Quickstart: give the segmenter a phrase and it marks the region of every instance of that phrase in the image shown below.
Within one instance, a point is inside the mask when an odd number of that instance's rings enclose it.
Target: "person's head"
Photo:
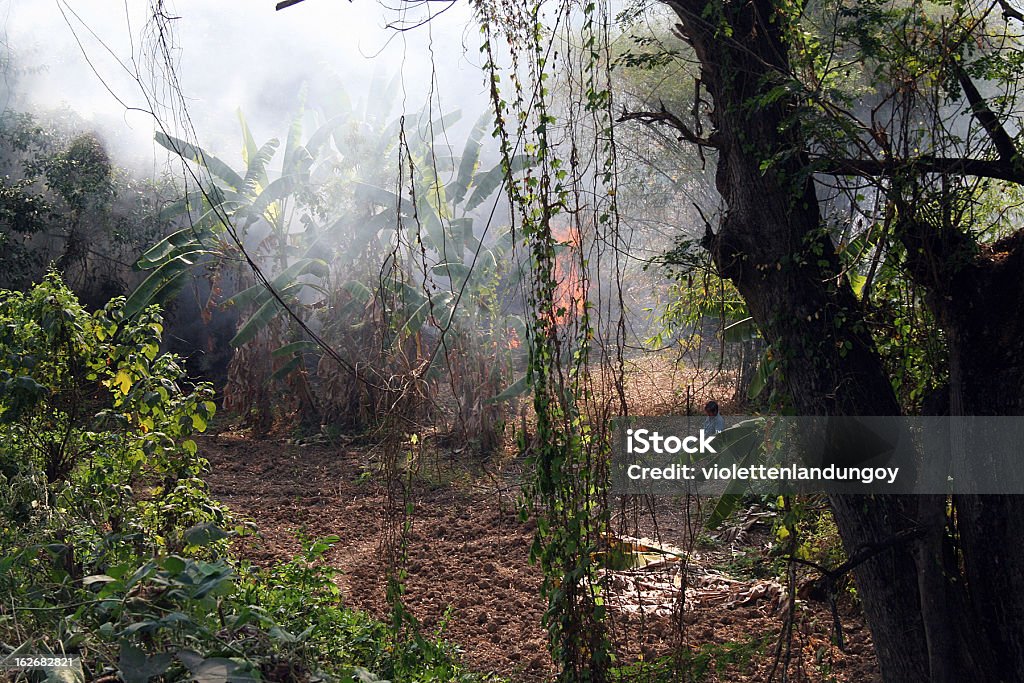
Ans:
[[[719,412],[719,407],[716,401],[712,400],[707,402],[704,409],[705,414],[711,417],[717,416]]]

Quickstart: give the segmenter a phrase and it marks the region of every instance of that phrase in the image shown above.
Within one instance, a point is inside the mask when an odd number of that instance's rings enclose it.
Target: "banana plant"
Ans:
[[[370,183],[357,183],[355,195],[371,206],[374,219],[363,239],[391,243],[396,241],[396,225],[415,226],[415,235],[403,241],[410,246],[407,259],[423,270],[419,277],[428,280],[437,293],[428,296],[424,287],[402,287],[393,292],[403,304],[398,328],[413,334],[429,322],[442,330],[448,330],[463,317],[467,326],[478,324],[481,315],[489,310],[485,296],[512,253],[512,238],[506,229],[486,240],[485,230],[476,227],[480,222],[474,214],[502,185],[506,172],[500,163],[486,169],[479,168],[483,136],[490,128],[490,114],[484,114],[474,125],[460,155],[449,162],[454,177],[445,183],[442,168],[431,162],[438,157],[435,149],[422,142],[428,135],[418,135],[419,144],[410,146],[409,155],[417,172],[413,178],[413,187],[400,194]],[[530,163],[525,155],[514,159],[512,173],[524,170]]]
[[[289,210],[296,194],[309,184],[313,157],[301,142],[301,112],[296,117],[289,132],[279,173],[271,180],[268,168],[280,145],[276,138],[257,146],[243,115],[239,113],[243,139],[242,157],[246,167],[241,173],[213,154],[186,141],[158,132],[156,142],[208,172],[210,180],[202,189],[191,192],[164,211],[164,216],[188,215],[189,225],[165,238],[145,252],[136,264],[136,268],[152,272],[130,296],[126,305],[126,315],[133,315],[150,304],[165,301],[180,287],[199,263],[239,257],[241,251],[256,247],[252,254],[257,257],[271,256],[278,266],[295,276],[311,272],[324,272],[326,264],[305,254],[298,262],[290,260],[289,237]],[[263,223],[269,230],[262,243],[273,247],[271,255],[259,245],[251,245],[250,232],[257,223]]]
[[[314,133],[304,140],[303,122],[316,114],[301,109],[293,118],[282,150],[277,138],[258,144],[240,112],[243,168],[237,169],[203,148],[167,135],[157,135],[157,142],[205,172],[209,181],[166,210],[190,216],[190,224],[147,250],[136,266],[151,273],[127,302],[129,315],[170,296],[201,265],[248,261],[262,269],[271,288],[255,282],[230,295],[225,303],[249,312],[230,342],[237,349],[255,340],[266,330],[274,328],[274,380],[302,366],[315,346],[274,323],[284,314],[282,303],[305,319],[330,311],[322,322],[325,330],[385,324],[371,335],[342,333],[341,339],[364,353],[374,335],[394,350],[413,340],[411,353],[418,356],[427,347],[427,377],[436,380],[445,370],[441,344],[489,325],[494,337],[497,329],[495,285],[511,254],[512,242],[508,233],[488,236],[475,215],[503,184],[507,172],[499,165],[481,170],[481,155],[490,120],[485,114],[475,123],[459,156],[438,145],[438,137],[460,119],[459,111],[435,117],[427,109],[415,116],[391,117],[384,113],[388,104],[360,111],[339,97],[340,107],[319,117]],[[508,388],[498,383],[482,401],[505,396]],[[403,187],[399,193],[385,188],[399,173]],[[429,330],[440,342],[431,347],[420,338]],[[526,156],[515,159],[513,172],[527,167]],[[380,276],[388,268],[394,277]],[[463,339],[464,349],[474,344]]]

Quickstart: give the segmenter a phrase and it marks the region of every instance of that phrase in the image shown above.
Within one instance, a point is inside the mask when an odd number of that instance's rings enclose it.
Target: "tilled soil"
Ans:
[[[541,572],[528,561],[534,522],[520,522],[511,497],[516,490],[492,476],[460,477],[453,481],[423,481],[415,490],[413,524],[407,535],[406,605],[426,630],[437,631],[463,651],[464,662],[474,670],[495,672],[513,681],[527,683],[549,680],[554,671],[541,622],[546,603],[540,594]],[[264,567],[291,558],[300,550],[299,533],[314,537],[337,535],[340,539],[325,559],[344,572],[338,582],[348,605],[385,617],[385,563],[380,550],[387,496],[378,476],[368,474],[369,449],[320,445],[301,446],[276,440],[258,441],[230,434],[203,437],[200,446],[213,467],[209,479],[213,494],[236,513],[255,522],[260,535],[239,540],[238,553]],[[706,566],[717,560],[714,552],[691,556],[682,631],[673,625],[672,607],[680,582],[678,566],[620,573],[610,584],[638,596],[609,596],[611,635],[620,663],[667,654],[680,639],[690,651],[696,666],[706,663],[705,681],[764,681],[776,658],[776,646],[788,607],[785,596],[769,582],[747,582]],[[879,679],[868,634],[858,610],[842,604],[838,614],[845,640],[845,652],[832,644],[834,618],[826,604],[799,599],[790,647],[790,680],[859,683]],[[668,541],[681,545],[679,514],[669,516],[660,529]],[[760,640],[759,647],[737,647]]]

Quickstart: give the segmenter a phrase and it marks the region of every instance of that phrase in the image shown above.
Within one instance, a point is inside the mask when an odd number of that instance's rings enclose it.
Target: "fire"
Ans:
[[[571,321],[573,317],[583,312],[586,298],[586,293],[579,262],[581,246],[581,236],[578,228],[569,226],[552,226],[550,228],[552,236],[561,247],[555,258],[553,277],[555,282],[555,290],[553,295],[554,321],[557,326],[562,326]]]

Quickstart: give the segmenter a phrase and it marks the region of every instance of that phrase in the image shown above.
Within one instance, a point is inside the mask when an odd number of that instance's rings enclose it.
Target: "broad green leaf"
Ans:
[[[417,190],[426,198],[431,207],[438,217],[446,221],[452,218],[448,204],[448,198],[445,187],[442,181],[431,173],[429,177],[423,178],[423,188]]]
[[[243,139],[242,157],[244,162],[248,168],[252,168],[252,160],[255,159],[258,153],[258,148],[253,137],[241,108],[239,108],[235,111],[240,123]]]
[[[848,275],[850,284],[855,296],[859,299],[863,298],[863,293],[867,278],[866,276],[849,270]]]
[[[730,459],[736,461],[740,467],[750,466],[760,453],[764,430],[764,420],[759,418],[742,421],[724,430],[714,437],[714,445],[717,452],[716,460]],[[741,478],[731,481],[717,501],[704,527],[708,529],[714,529],[721,525],[736,509],[742,500],[743,494],[750,484]]]
[[[226,183],[232,188],[240,191],[244,185],[242,177],[217,157],[206,152],[201,148],[175,137],[169,136],[161,132],[157,132],[155,137],[158,144],[173,152],[206,168],[214,175]]]
[[[194,263],[186,258],[191,254],[184,254],[159,266],[133,291],[126,301],[122,309],[124,317],[132,317],[150,305],[164,301],[177,291],[184,284],[185,278]],[[198,250],[193,253],[197,255],[210,253],[204,250]]]
[[[299,642],[297,637],[286,630],[278,626],[274,626],[269,629],[268,634],[271,638],[281,643],[292,644]]]
[[[717,529],[739,506],[743,498],[742,493],[723,493],[717,500],[704,526],[709,530]],[[738,487],[743,488],[734,482],[729,485],[729,489]]]
[[[478,244],[472,233],[473,229],[473,220],[469,217],[464,217],[449,221],[446,226],[446,233],[450,242],[454,248],[449,250],[450,256],[462,258],[464,251],[468,249],[475,252]]]
[[[775,368],[775,363],[770,357],[770,346],[762,355],[748,391],[748,396],[751,400],[757,398],[763,391],[767,385]]]
[[[258,332],[266,326],[269,322],[280,311],[280,305],[276,298],[269,298],[239,329],[235,336],[229,342],[231,346],[236,348],[244,344],[254,338]],[[282,291],[282,297],[286,292]]]
[[[439,136],[447,133],[448,129],[460,120],[463,114],[461,110],[456,110],[443,115],[439,118],[430,120],[428,133],[434,136],[430,139],[435,139]],[[424,110],[424,114],[429,116],[432,108],[428,105]]]
[[[450,309],[450,303],[453,297],[452,292],[442,291],[434,294],[420,305],[415,307],[402,326],[403,331],[407,334],[414,335],[419,332],[428,319],[432,315],[436,318],[441,326],[445,326]]]
[[[372,298],[373,294],[369,288],[364,284],[356,280],[348,280],[341,288],[349,293],[354,299],[365,305]]]
[[[204,546],[209,544],[229,537],[229,534],[224,531],[211,522],[204,522],[191,527],[184,532],[184,539],[190,546]]]
[[[150,656],[146,655],[142,650],[127,641],[122,641],[120,645],[120,654],[118,664],[120,676],[124,683],[148,683],[151,679],[163,676],[173,660],[174,655],[170,653],[161,653]]]
[[[457,281],[461,281],[468,277],[472,271],[470,267],[460,263],[443,263],[435,266],[431,269],[435,274],[442,275],[450,278],[453,282]]]
[[[267,210],[275,203],[286,198],[295,193],[300,184],[298,177],[288,174],[273,181],[256,197],[246,213],[253,216],[263,216],[276,225],[275,218],[267,214]]]
[[[331,138],[336,130],[350,118],[350,114],[340,114],[330,119],[319,127],[308,140],[305,147],[309,154],[314,158],[318,158],[322,148]]]
[[[171,220],[185,213],[200,209],[203,205],[206,196],[200,191],[194,191],[188,193],[183,197],[168,204],[160,210],[157,215],[160,220]]]
[[[421,194],[417,200],[417,217],[422,228],[420,236],[428,247],[440,253],[443,260],[449,260],[448,252],[454,251],[454,245],[449,245],[445,239],[445,230],[440,217],[431,203],[428,196]]]
[[[172,574],[178,574],[185,570],[188,564],[182,558],[172,555],[165,558],[161,561],[161,565],[164,570],[169,572]]]
[[[474,181],[474,190],[463,207],[466,212],[472,211],[496,191],[502,184],[505,178],[505,173],[501,163],[485,172],[477,174]],[[514,175],[531,165],[531,158],[525,155],[517,155],[511,161],[511,174]]]
[[[293,372],[296,368],[300,367],[303,361],[302,356],[295,356],[282,366],[276,370],[267,378],[266,382],[269,383],[277,381],[285,378]]]
[[[384,229],[395,226],[397,222],[395,211],[391,208],[385,208],[381,212],[374,215],[368,219],[364,219],[360,226],[355,220],[345,219],[344,228],[356,225],[355,234],[347,244],[346,254],[353,258],[361,254],[376,236]],[[332,231],[342,226],[335,224],[328,229]]]
[[[254,198],[260,195],[270,184],[266,169],[276,152],[279,145],[278,139],[271,139],[262,145],[250,159],[247,163],[247,168],[243,191],[245,195]]]
[[[493,118],[489,111],[481,115],[472,129],[462,152],[458,174],[451,186],[451,201],[454,206],[462,202],[471,186],[479,163],[479,158],[482,146],[482,139],[485,133],[490,127],[490,123]]]
[[[190,227],[175,232],[167,236],[145,251],[136,262],[134,268],[141,270],[147,270],[155,267],[180,254],[184,250],[197,248],[201,246],[201,237],[194,229]]]
[[[294,353],[314,352],[318,352],[320,349],[319,345],[312,341],[304,340],[287,344],[273,351],[271,355],[278,358],[287,357]]]
[[[128,373],[123,370],[119,370],[115,375],[111,382],[111,387],[116,387],[120,390],[122,394],[127,395],[129,392],[132,385],[132,381]]]
[[[326,278],[328,265],[320,259],[305,258],[298,260],[272,279],[269,284],[276,291],[281,292],[291,285],[296,284],[296,278],[309,273]],[[231,306],[246,306],[250,305],[261,306],[273,296],[264,284],[259,283],[250,287],[230,298],[225,304]]]

